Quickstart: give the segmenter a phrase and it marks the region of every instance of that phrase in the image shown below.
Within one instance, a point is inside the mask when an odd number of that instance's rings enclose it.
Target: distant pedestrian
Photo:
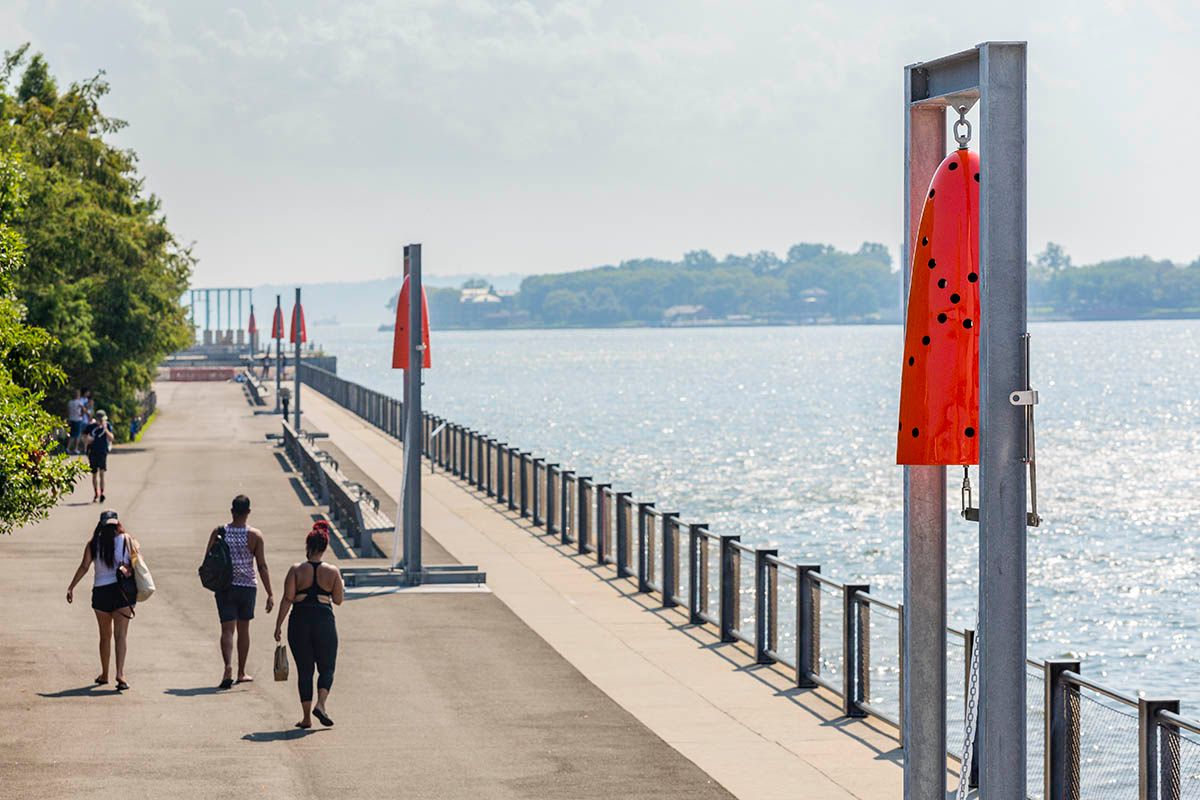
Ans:
[[[85,394],[88,390],[85,386],[75,391],[74,396],[67,404],[67,417],[69,424],[69,437],[67,445],[68,454],[79,454],[83,453],[82,438],[85,427],[88,408],[88,400]]]
[[[295,663],[303,717],[295,726],[304,729],[311,728],[313,715],[326,727],[335,724],[326,711],[326,703],[333,681],[338,645],[338,637],[332,606],[341,605],[344,599],[344,582],[339,569],[322,561],[330,540],[328,522],[317,521],[306,538],[306,561],[295,564],[288,571],[274,635],[276,642],[281,642],[283,621],[289,610],[287,640]],[[313,705],[313,671],[320,673],[317,682],[317,703]]]
[[[265,353],[262,360],[262,379],[266,380],[269,376],[270,358],[269,353]]]
[[[107,458],[114,440],[113,429],[104,410],[98,410],[94,421],[85,430],[86,445],[94,492],[93,502],[104,502],[106,498],[106,485]]]
[[[282,407],[283,416],[285,420],[289,418],[289,405],[291,397],[291,391],[288,387],[284,386],[279,389],[279,396]]]
[[[266,612],[270,613],[274,607],[273,593],[265,553],[265,542],[260,530],[246,525],[250,510],[250,499],[244,495],[237,495],[231,503],[231,522],[212,531],[206,550],[206,554],[221,536],[228,547],[233,569],[231,585],[214,593],[221,627],[220,646],[225,670],[219,688],[230,689],[234,683],[232,660],[234,636],[236,630],[238,656],[237,683],[251,682],[253,678],[246,670],[250,646],[249,623],[254,617],[257,593],[256,566],[267,593]]]
[[[115,637],[116,671],[116,689],[123,691],[129,689],[125,671],[129,622],[133,618],[137,597],[137,589],[133,571],[132,559],[139,547],[137,541],[127,534],[114,510],[105,510],[100,514],[99,521],[84,551],[82,560],[67,590],[66,597],[68,603],[73,603],[73,589],[94,564],[94,580],[92,594],[92,604],[99,630],[99,649],[101,672],[94,680],[95,685],[106,685],[109,681],[110,652]]]

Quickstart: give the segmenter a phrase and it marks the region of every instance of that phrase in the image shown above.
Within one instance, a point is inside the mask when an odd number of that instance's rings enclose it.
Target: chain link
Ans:
[[[979,657],[981,638],[977,616],[970,662],[970,671],[968,679],[968,691],[964,738],[958,789],[956,794],[957,800],[965,800],[969,787],[973,756],[978,705]]]

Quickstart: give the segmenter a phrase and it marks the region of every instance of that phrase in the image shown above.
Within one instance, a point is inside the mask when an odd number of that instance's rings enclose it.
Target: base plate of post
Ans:
[[[486,590],[486,574],[475,565],[427,565],[416,575],[408,573],[402,568],[393,569],[385,566],[346,567],[341,570],[347,588],[385,587],[399,588],[439,586],[448,591],[459,590]]]

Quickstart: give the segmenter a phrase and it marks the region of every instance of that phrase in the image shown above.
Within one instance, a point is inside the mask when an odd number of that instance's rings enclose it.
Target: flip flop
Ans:
[[[305,725],[301,723],[297,722],[294,727],[305,730],[309,729],[313,726],[309,725]]]
[[[238,684],[244,683],[253,682],[254,678],[251,676],[247,676],[242,678],[239,678],[234,682]]]
[[[94,681],[94,685],[107,685],[109,681],[106,679],[102,679],[98,676]]]
[[[232,678],[224,678],[221,682],[217,688],[225,690],[232,688],[234,682]]]
[[[130,688],[129,684],[123,680],[118,680],[116,684],[116,690],[121,691],[129,690]]]
[[[318,719],[323,726],[330,727],[334,725],[334,721],[329,717],[320,709],[314,707],[312,710],[312,714]]]

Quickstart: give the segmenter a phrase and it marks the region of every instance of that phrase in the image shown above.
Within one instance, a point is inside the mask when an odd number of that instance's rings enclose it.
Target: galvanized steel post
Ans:
[[[820,565],[797,565],[796,634],[796,685],[802,688],[814,688],[818,684],[810,677],[818,673],[819,643],[819,605],[815,582],[810,573],[820,574]]]
[[[734,559],[736,552],[734,545],[740,541],[740,535],[722,534],[720,538],[720,601],[719,613],[721,641],[727,643],[737,641],[734,632],[740,625],[740,620],[735,619],[736,598],[740,588],[736,579],[734,567]]]
[[[865,662],[864,618],[859,613],[860,602],[857,598],[858,593],[869,593],[870,589],[869,585],[846,584],[843,588],[843,715],[849,717],[866,717],[866,711],[861,708],[860,703],[866,700],[867,678],[867,666]],[[942,797],[945,791],[944,786],[936,797]],[[944,750],[944,742],[939,744]],[[941,703],[944,707],[944,695]]]
[[[1080,748],[1079,688],[1063,678],[1064,671],[1079,673],[1081,666],[1079,660],[1061,659],[1046,659],[1044,663],[1044,797],[1048,800],[1079,800],[1079,787],[1072,778],[1079,774]]]
[[[756,664],[769,664],[775,661],[767,652],[770,648],[768,640],[768,614],[775,614],[775,609],[768,610],[768,597],[769,581],[767,556],[778,556],[778,550],[774,548],[756,548],[754,552],[755,556],[755,648]]]

